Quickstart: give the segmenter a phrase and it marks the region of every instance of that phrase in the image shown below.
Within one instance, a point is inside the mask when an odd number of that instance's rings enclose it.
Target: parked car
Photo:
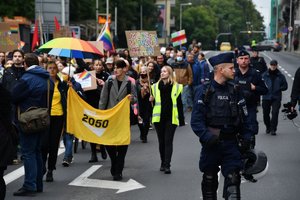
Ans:
[[[259,42],[255,45],[257,46],[251,47],[254,49],[260,51],[281,51],[282,49],[282,44],[281,44],[275,40],[266,40]]]
[[[228,42],[222,42],[220,45],[220,51],[231,51],[231,44]]]

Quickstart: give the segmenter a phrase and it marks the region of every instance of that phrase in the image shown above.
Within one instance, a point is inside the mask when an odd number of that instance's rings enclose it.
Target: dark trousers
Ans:
[[[42,155],[44,166],[46,166],[46,162],[48,158],[48,170],[52,170],[56,169],[57,156],[60,140],[62,133],[64,122],[64,117],[62,116],[51,116],[50,121],[50,126],[49,130],[43,138],[42,151]]]
[[[6,191],[6,184],[3,177],[4,175],[4,168],[2,167],[0,167],[0,200],[4,200],[5,199]]]
[[[269,131],[275,131],[276,133],[278,122],[278,118],[279,112],[281,105],[281,101],[279,100],[263,100],[262,103],[263,113],[263,117],[264,123],[267,129],[271,130]],[[271,119],[270,116],[270,111],[271,113]],[[272,108],[272,112],[271,110]]]
[[[118,174],[121,174],[122,176],[122,172],[124,167],[126,152],[127,154],[128,145],[121,145],[117,146],[105,145],[105,148],[108,153],[111,160],[111,172],[112,176],[114,176]]]
[[[166,167],[170,167],[171,160],[173,149],[173,140],[175,132],[175,131],[177,127],[176,125],[172,124],[172,119],[167,120],[161,119],[162,120],[158,123],[154,123],[158,138],[159,145],[159,149],[161,160],[162,165],[163,165]]]

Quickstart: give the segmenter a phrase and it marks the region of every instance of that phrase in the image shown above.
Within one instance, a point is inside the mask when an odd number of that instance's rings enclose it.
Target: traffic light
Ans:
[[[99,14],[98,17],[98,23],[101,24],[105,24],[106,22],[106,14]],[[111,16],[109,13],[108,20],[109,25],[111,22]]]

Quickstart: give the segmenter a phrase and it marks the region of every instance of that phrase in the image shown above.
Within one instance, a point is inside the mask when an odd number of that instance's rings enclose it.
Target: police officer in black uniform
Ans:
[[[191,126],[196,135],[198,136],[202,147],[199,165],[200,171],[203,172],[202,187],[203,200],[213,200],[217,199],[218,178],[219,166],[221,166],[221,172],[225,178],[224,183],[223,197],[226,199],[240,199],[240,187],[241,179],[240,172],[243,166],[241,155],[243,151],[250,149],[250,141],[251,135],[249,132],[245,132],[246,135],[240,135],[240,127],[245,126],[247,111],[246,103],[241,94],[230,80],[234,80],[234,65],[232,62],[234,57],[234,53],[224,53],[210,58],[209,61],[214,68],[214,77],[212,81],[197,88],[195,93],[194,106],[191,119]]]
[[[247,126],[243,127],[243,132],[251,133],[252,137],[251,142],[251,148],[255,148],[255,135],[258,134],[258,128],[259,128],[257,120],[257,105],[261,95],[267,94],[268,90],[261,76],[258,71],[250,66],[250,56],[248,52],[244,50],[241,50],[238,55],[237,60],[238,68],[235,69],[235,82],[239,87],[242,92],[244,97],[246,101],[248,112],[247,122]]]

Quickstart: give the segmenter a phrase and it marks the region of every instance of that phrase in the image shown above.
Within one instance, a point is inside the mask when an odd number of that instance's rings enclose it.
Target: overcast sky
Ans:
[[[266,27],[268,27],[270,20],[270,14],[271,0],[252,0],[252,1],[256,6],[257,9],[261,14],[264,18],[264,23]]]

